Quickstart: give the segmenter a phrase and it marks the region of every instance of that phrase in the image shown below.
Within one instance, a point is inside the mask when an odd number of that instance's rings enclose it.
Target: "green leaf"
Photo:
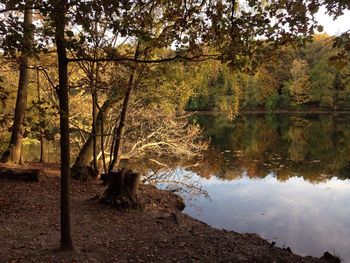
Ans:
[[[323,26],[320,25],[317,27],[317,31],[322,32],[323,32],[324,29]]]

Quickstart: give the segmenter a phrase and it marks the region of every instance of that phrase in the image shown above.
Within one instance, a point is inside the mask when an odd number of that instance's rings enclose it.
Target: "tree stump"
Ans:
[[[135,173],[130,170],[125,170],[123,169],[116,172],[112,172],[108,174],[108,186],[103,195],[98,202],[112,206],[120,210],[126,210],[130,209],[143,210],[143,206],[140,202],[138,195],[139,174]]]

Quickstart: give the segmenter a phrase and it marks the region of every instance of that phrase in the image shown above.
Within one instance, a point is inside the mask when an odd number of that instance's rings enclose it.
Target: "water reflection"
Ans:
[[[254,232],[271,241],[275,241],[280,246],[290,246],[294,252],[305,255],[321,256],[324,251],[334,252],[342,257],[345,262],[350,262],[350,252],[348,248],[350,241],[350,208],[348,204],[350,197],[350,116],[346,115],[261,115],[242,115],[232,122],[221,116],[198,116],[193,120],[202,126],[207,137],[211,139],[211,150],[207,153],[203,164],[193,170],[199,177],[203,187],[208,193],[212,201],[199,197],[194,204],[202,208],[200,213],[190,206],[186,207],[185,212],[215,227],[230,229],[241,232]]]
[[[23,141],[22,147],[21,158],[25,163],[38,162],[42,159],[43,163],[60,163],[60,148],[59,141],[55,140],[48,140],[44,139],[41,146],[41,143],[38,139],[26,138]],[[7,148],[10,138],[9,133],[4,134],[0,134],[0,157]],[[75,159],[79,149],[74,145],[72,145],[71,150],[71,161],[72,163]]]
[[[42,148],[41,148],[40,141],[36,140],[25,140],[22,147],[22,159],[26,162],[39,162],[40,160],[41,150],[44,152],[42,154],[43,162],[48,163],[59,163],[60,161],[60,151],[59,142],[55,141],[49,141],[45,140],[44,139]]]
[[[196,172],[206,178],[214,175],[221,178],[230,180],[241,177],[244,170],[250,178],[262,178],[270,173],[274,173],[279,181],[285,181],[292,176],[302,176],[305,180],[315,183],[322,182],[334,176],[343,179],[350,178],[350,116],[344,115],[300,115],[296,116],[280,115],[244,115],[231,122],[223,117],[205,116],[199,116],[194,120],[203,126],[206,134],[212,141],[212,149],[207,154],[203,165]]]

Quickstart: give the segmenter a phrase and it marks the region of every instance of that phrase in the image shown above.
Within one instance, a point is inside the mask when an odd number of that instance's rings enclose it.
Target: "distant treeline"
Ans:
[[[234,73],[226,67],[217,68],[208,74],[207,82],[202,82],[202,85],[197,87],[196,92],[188,101],[187,110],[224,111],[231,106],[235,109],[246,110],[315,110],[350,110],[350,65],[341,64],[340,60],[332,59],[337,55],[338,51],[332,48],[331,37],[323,34],[314,36],[314,42],[300,48],[284,47],[276,51],[270,59],[256,69],[256,73],[252,75],[241,73]]]

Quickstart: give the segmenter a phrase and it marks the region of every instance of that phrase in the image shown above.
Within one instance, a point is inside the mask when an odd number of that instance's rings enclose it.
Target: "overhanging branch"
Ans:
[[[84,58],[85,57],[79,58],[70,58],[69,57],[68,62],[80,62],[84,61],[89,62],[131,62],[149,64],[155,64],[159,63],[170,62],[178,60],[182,60],[196,62],[200,62],[208,60],[213,60],[220,59],[222,55],[218,54],[211,54],[209,55],[202,55],[194,56],[190,57],[177,55],[172,57],[159,59],[137,59],[129,57],[122,57],[100,58],[94,58],[90,57]]]

